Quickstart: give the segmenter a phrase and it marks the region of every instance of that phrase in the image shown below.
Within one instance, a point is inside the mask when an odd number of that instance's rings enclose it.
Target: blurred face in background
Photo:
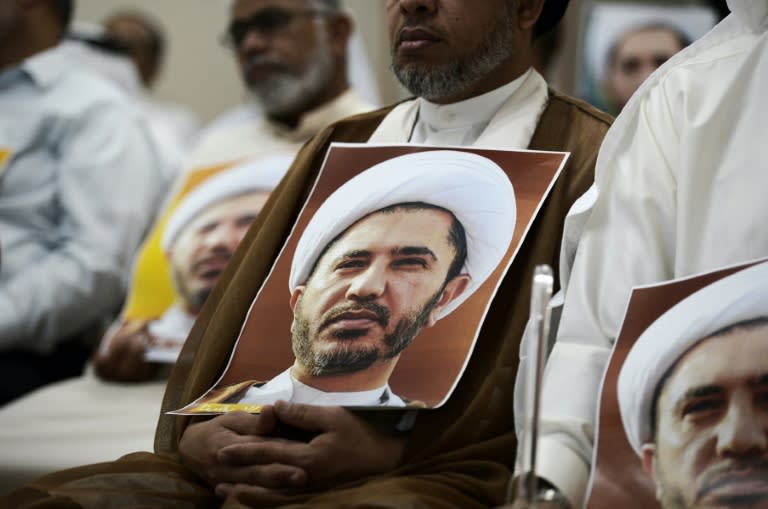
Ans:
[[[612,52],[608,72],[604,86],[606,97],[614,106],[617,112],[623,108],[637,89],[648,76],[671,57],[685,47],[686,43],[676,31],[667,27],[646,27],[626,33],[616,44]]]
[[[126,48],[138,71],[145,86],[150,87],[154,82],[160,67],[160,49],[155,46],[150,27],[142,22],[137,16],[129,15],[117,15],[105,21],[105,28],[110,35],[122,43]]]
[[[204,302],[215,286],[222,272],[253,221],[269,196],[269,192],[250,192],[223,200],[211,206],[185,226],[171,247],[169,257],[174,285],[179,297],[187,310],[194,314],[198,313]]]
[[[320,4],[307,0],[237,0],[233,6],[231,23],[227,33],[228,42],[235,50],[243,78],[253,95],[269,115],[289,114],[301,111],[331,83],[335,75],[336,63],[331,47],[329,31],[326,23],[327,15],[323,13]]]

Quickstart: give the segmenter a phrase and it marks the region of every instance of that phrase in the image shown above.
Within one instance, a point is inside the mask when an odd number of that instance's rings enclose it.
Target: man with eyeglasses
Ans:
[[[347,77],[347,45],[353,30],[353,25],[340,0],[235,0],[228,3],[231,14],[230,23],[221,41],[234,52],[244,83],[258,113],[251,113],[217,123],[206,131],[188,158],[186,166],[191,169],[202,168],[275,152],[297,151],[301,145],[327,125],[344,117],[372,109],[349,85]]]
[[[489,307],[471,358],[451,398],[441,408],[425,411],[388,411],[352,412],[340,407],[322,407],[282,402],[265,406],[259,415],[233,413],[211,418],[161,416],[155,443],[156,454],[129,455],[114,463],[56,473],[0,500],[20,508],[50,496],[73,503],[72,507],[94,507],[108,491],[111,503],[128,507],[218,507],[403,508],[407,507],[482,508],[503,504],[513,466],[516,446],[512,400],[520,341],[527,318],[531,276],[537,263],[557,264],[562,229],[569,206],[592,184],[595,159],[610,118],[581,102],[554,92],[531,66],[531,41],[557,24],[566,9],[567,0],[386,0],[393,72],[415,97],[388,108],[340,121],[319,134],[303,148],[281,185],[255,221],[194,326],[170,380],[163,405],[166,411],[181,408],[211,387],[224,368],[251,303],[276,258],[312,186],[331,142],[414,143],[570,151],[570,156],[527,235]],[[254,75],[266,71],[256,65]]]

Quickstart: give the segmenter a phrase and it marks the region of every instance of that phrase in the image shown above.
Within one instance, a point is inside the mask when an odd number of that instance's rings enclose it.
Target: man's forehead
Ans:
[[[291,10],[306,8],[311,4],[310,0],[235,0],[232,11],[233,18],[238,19],[247,18],[256,13],[263,10],[275,8]]]
[[[448,236],[452,221],[452,217],[450,213],[444,210],[431,208],[397,209],[375,212],[357,221],[340,236],[334,247],[343,250],[349,249],[351,244],[355,244],[355,248],[360,249],[361,245],[374,243],[383,245],[400,246],[405,243],[424,245],[449,245]]]
[[[744,383],[762,376],[768,373],[768,326],[748,328],[737,328],[726,334],[706,338],[687,352],[679,359],[666,382],[662,393],[671,398],[679,397],[692,388],[708,386],[721,386]]]
[[[665,49],[672,48],[676,50],[681,49],[681,44],[677,35],[670,28],[664,27],[645,27],[625,34],[622,38],[617,46],[617,54],[622,54],[626,52],[634,52],[659,49]]]
[[[199,226],[213,221],[217,221],[240,215],[252,213],[258,213],[269,194],[267,191],[253,191],[226,198],[209,205],[194,218],[185,229],[194,229],[195,226]]]
[[[126,35],[124,34],[138,35],[145,38],[149,38],[150,34],[146,25],[139,20],[132,17],[118,17],[110,20],[106,23],[107,29],[111,31],[117,31],[121,34]]]

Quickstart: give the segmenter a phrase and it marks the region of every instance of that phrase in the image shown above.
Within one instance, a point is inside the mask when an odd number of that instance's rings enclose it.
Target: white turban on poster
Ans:
[[[764,262],[721,279],[697,291],[670,308],[647,328],[632,347],[621,369],[618,379],[618,398],[622,422],[629,442],[639,456],[643,444],[653,441],[652,407],[658,385],[681,357],[698,343],[725,327],[747,320],[768,316],[768,262]]]
[[[464,302],[493,272],[508,249],[514,233],[516,220],[516,206],[514,190],[508,176],[496,163],[487,158],[469,152],[446,150],[435,150],[403,155],[379,163],[357,175],[342,185],[323,202],[306,227],[298,243],[292,263],[289,281],[290,291],[306,282],[319,257],[329,243],[359,220],[380,209],[403,203],[419,202],[443,208],[453,213],[465,230],[467,245],[467,258],[461,272],[470,276],[468,289],[442,310],[438,318],[444,317]]]
[[[171,215],[164,230],[161,241],[161,245],[164,251],[168,251],[185,226],[201,213],[209,207],[228,198],[246,193],[259,191],[270,192],[276,187],[289,168],[293,159],[293,155],[281,155],[251,160],[222,171],[202,182],[183,198]]]

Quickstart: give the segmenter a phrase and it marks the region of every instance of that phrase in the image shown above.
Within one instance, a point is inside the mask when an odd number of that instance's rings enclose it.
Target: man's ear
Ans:
[[[471,279],[468,274],[459,274],[446,283],[445,287],[438,301],[430,313],[426,323],[425,324],[426,327],[431,327],[437,322],[437,318],[441,311],[449,304],[461,295],[467,288]]]
[[[344,12],[329,15],[327,19],[326,24],[328,31],[330,47],[334,55],[338,57],[342,57],[346,55],[349,41],[352,35],[354,28],[354,24],[352,18]]]
[[[661,498],[661,490],[659,482],[657,481],[656,464],[656,448],[655,443],[644,443],[641,448],[642,460],[642,466],[644,470],[653,480],[656,487],[656,497],[659,501]]]
[[[515,5],[518,28],[522,30],[532,30],[541,15],[545,0],[519,0]]]
[[[289,300],[289,304],[292,312],[295,312],[295,308],[299,298],[303,293],[303,292],[306,287],[305,285],[300,285],[295,288],[292,292]]]

